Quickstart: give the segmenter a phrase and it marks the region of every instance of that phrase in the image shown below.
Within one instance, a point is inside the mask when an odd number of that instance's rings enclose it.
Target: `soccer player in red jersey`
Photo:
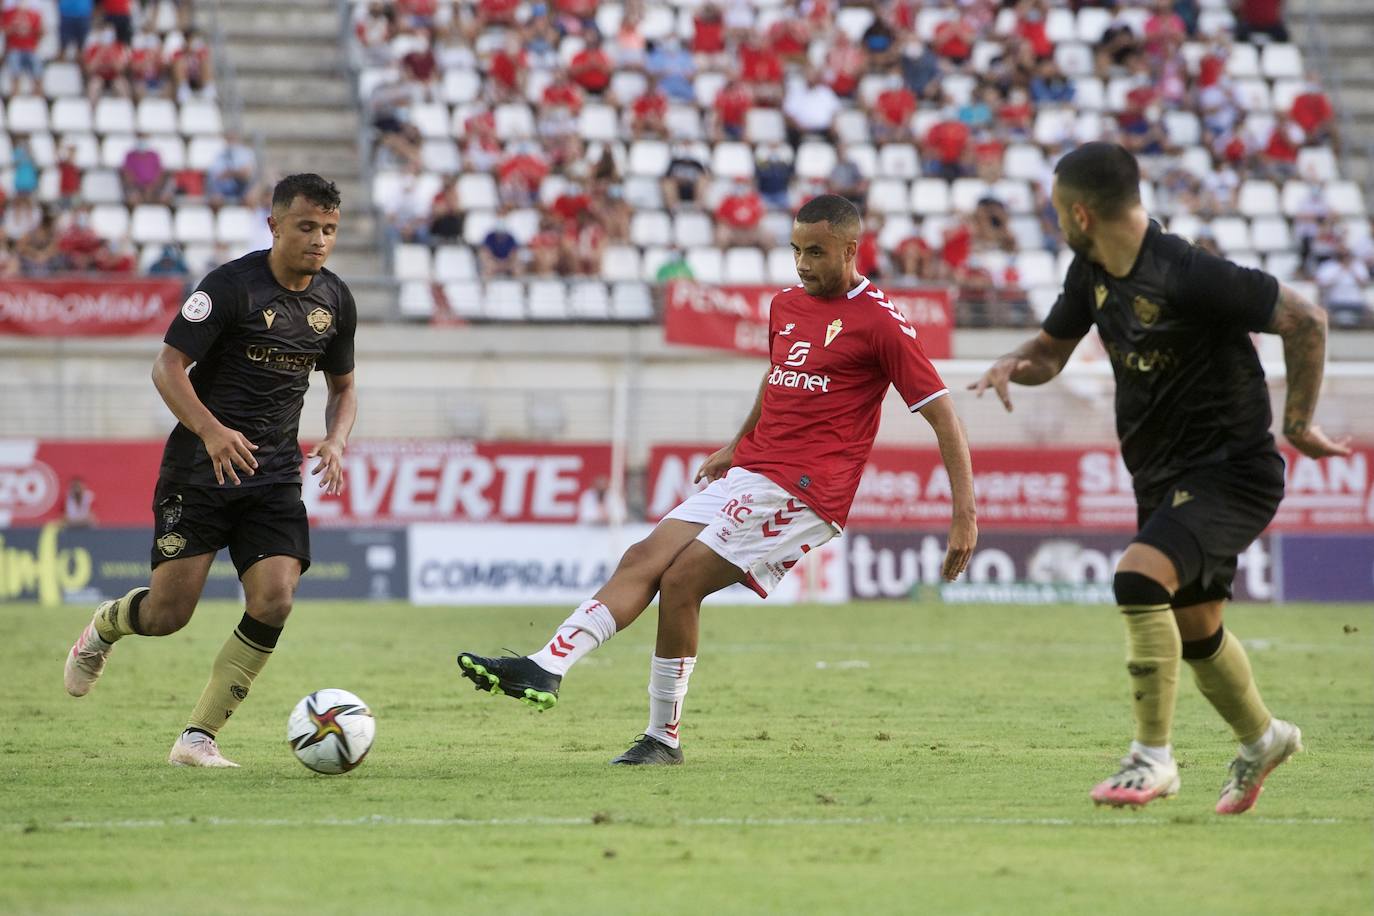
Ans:
[[[931,423],[951,482],[954,505],[943,575],[953,581],[966,566],[977,539],[971,463],[963,432],[943,382],[924,352],[917,333],[885,295],[854,269],[862,219],[851,201],[836,195],[821,195],[800,208],[793,225],[792,246],[801,286],[785,289],[772,300],[769,331],[770,363],[754,407],[733,441],[706,460],[696,475],[712,483],[669,513],[646,539],[627,550],[611,580],[561,624],[545,647],[531,656],[495,658],[459,653],[459,671],[481,690],[509,695],[543,710],[554,705],[563,674],[578,660],[632,623],[658,594],[659,625],[649,684],[650,712],[646,730],[613,764],[679,764],[681,710],[697,655],[699,606],[706,596],[739,582],[766,598],[802,556],[841,533],[878,429],[882,402],[889,386],[895,387],[907,405]]]

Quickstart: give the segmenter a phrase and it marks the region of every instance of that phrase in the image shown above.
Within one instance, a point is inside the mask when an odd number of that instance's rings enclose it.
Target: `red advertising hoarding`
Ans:
[[[668,342],[727,350],[740,353],[766,356],[769,312],[772,299],[780,290],[772,286],[734,285],[715,286],[686,281],[672,281],[666,289],[664,321],[665,338]],[[927,355],[933,359],[950,358],[950,339],[953,322],[951,296],[947,289],[882,288],[889,300],[900,309],[911,325],[916,328]]]
[[[1116,451],[1108,448],[976,449],[973,458],[980,527],[1028,530],[1052,528],[1100,529],[1128,531],[1136,528],[1136,507],[1129,474]],[[1271,530],[1302,532],[1341,530],[1374,531],[1374,445],[1358,445],[1350,457],[1313,460],[1285,448],[1287,495]],[[848,519],[851,528],[927,528],[943,526],[952,511],[949,482],[937,449],[874,448]],[[659,519],[698,488],[691,481],[696,469],[718,445],[653,447],[648,470],[646,514],[650,521]]]
[[[352,444],[344,458],[347,487],[339,496],[325,496],[308,473],[312,462],[306,459],[304,496],[313,523],[325,525],[382,526],[421,521],[481,521],[563,523],[575,521],[582,492],[610,472],[610,446],[605,444],[565,444],[477,443],[436,440],[358,441]],[[94,499],[90,509],[99,526],[149,526],[152,522],[151,503],[163,446],[162,441],[57,441],[14,439],[0,441],[0,527],[37,525],[64,517],[64,496],[74,478],[81,478]]]
[[[0,334],[39,336],[119,336],[164,334],[182,300],[183,282],[177,279],[137,279],[104,278],[98,279],[7,279],[0,283]]]

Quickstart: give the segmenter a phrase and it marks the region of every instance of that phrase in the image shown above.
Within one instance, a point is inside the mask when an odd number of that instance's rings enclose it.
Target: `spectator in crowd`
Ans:
[[[969,15],[962,12],[954,18],[943,21],[936,26],[933,37],[932,47],[937,56],[958,68],[962,68],[971,58],[974,44],[977,39],[977,30]]]
[[[42,66],[38,56],[38,47],[43,35],[43,21],[32,0],[15,0],[0,13],[0,32],[4,37],[4,49],[3,54],[5,69],[11,79],[12,93],[21,93],[21,78],[27,79],[29,93],[37,93],[42,75]]]
[[[1117,115],[1118,142],[1138,157],[1162,155],[1172,150],[1172,146],[1159,116],[1152,90],[1146,85],[1127,92],[1125,109]]]
[[[682,45],[678,37],[671,36],[651,44],[645,63],[645,71],[657,81],[659,88],[671,99],[678,102],[691,103],[695,102],[694,79],[696,71],[695,61],[690,51]]]
[[[521,266],[519,243],[508,227],[505,218],[507,211],[503,209],[501,216],[484,237],[478,252],[481,273],[484,278],[490,278],[502,276],[518,277],[521,272]]]
[[[1074,86],[1065,76],[1053,58],[1038,62],[1029,84],[1030,99],[1038,105],[1066,104],[1072,102],[1074,97]]]
[[[862,214],[866,211],[867,195],[870,182],[857,163],[846,145],[841,144],[836,147],[836,160],[827,179],[827,191],[850,200]]]
[[[681,206],[698,207],[704,203],[708,185],[708,174],[706,168],[696,157],[690,148],[684,144],[673,147],[672,156],[661,184],[662,194],[666,209],[672,212]]]
[[[753,0],[725,0],[722,17],[727,40],[732,46],[738,46],[753,37],[753,28],[755,20],[755,12]]]
[[[668,108],[668,98],[661,90],[656,80],[651,79],[645,91],[636,98],[631,105],[631,131],[636,138],[651,138],[664,140],[668,138],[667,118]]]
[[[864,73],[866,60],[863,50],[842,30],[837,30],[825,58],[824,79],[836,95],[847,99],[853,96]]]
[[[715,3],[706,3],[697,9],[693,18],[693,34],[691,50],[700,60],[703,66],[715,68],[725,59],[725,24],[720,6]]]
[[[952,117],[947,117],[931,126],[924,139],[923,146],[924,167],[928,175],[951,180],[970,175],[973,170],[970,144],[971,133],[967,125]]]
[[[521,0],[478,0],[468,40],[473,42],[482,34],[501,28],[512,28],[517,25],[517,13]]]
[[[597,6],[596,0],[552,0],[552,6],[559,30],[563,35],[597,35],[595,17]]]
[[[502,204],[513,207],[524,207],[533,206],[537,199],[541,183],[550,172],[550,166],[537,145],[522,142],[511,147],[510,154],[502,161],[497,170],[498,188]]]
[[[170,204],[172,195],[171,175],[164,169],[160,154],[151,145],[147,136],[139,134],[134,145],[126,154],[120,174],[126,201],[132,205],[143,204]]]
[[[531,261],[531,273],[537,276],[549,276],[571,272],[563,262],[563,238],[559,226],[559,221],[549,214],[543,214],[540,219],[539,228],[529,242]]]
[[[224,145],[210,163],[206,171],[206,191],[210,204],[217,206],[224,203],[241,204],[248,190],[252,187],[256,172],[256,157],[252,149],[244,143],[237,131],[226,131]]]
[[[411,170],[403,174],[399,188],[386,200],[380,203],[388,219],[387,231],[396,242],[429,244],[428,230],[431,218],[432,196],[426,193],[426,187],[419,170]]]
[[[93,512],[94,494],[87,488],[83,479],[75,475],[69,483],[64,500],[64,524],[68,527],[91,527],[97,522]]]
[[[765,204],[771,209],[786,210],[790,208],[789,192],[794,171],[791,156],[786,154],[782,143],[760,145],[755,164],[755,179],[758,191]]]
[[[1296,176],[1298,154],[1301,148],[1304,135],[1301,127],[1287,119],[1278,119],[1270,130],[1264,145],[1259,151],[1258,162],[1255,174],[1276,182],[1284,182]]]
[[[457,175],[447,175],[433,199],[430,210],[429,237],[434,244],[446,244],[457,243],[463,239],[465,224],[465,211],[462,205],[457,187],[458,179]]]
[[[905,84],[894,79],[891,84],[874,99],[872,110],[871,131],[875,142],[882,143],[908,141],[911,136],[910,121],[917,108],[917,98],[915,93]]]
[[[807,24],[800,19],[788,16],[784,16],[773,22],[768,28],[765,38],[768,47],[783,60],[784,65],[801,65],[805,59],[810,37]]]
[[[1010,229],[1010,215],[1006,206],[1002,201],[994,197],[984,197],[977,201],[970,223],[972,238],[972,244],[975,250],[989,250],[1011,252],[1016,251],[1016,241]]]
[[[898,42],[898,34],[886,17],[879,11],[861,37],[860,44],[868,60],[869,71],[877,73],[887,72],[900,60],[901,48]]]
[[[1118,9],[1118,13],[1107,26],[1094,48],[1096,72],[1099,78],[1108,79],[1116,70],[1130,70],[1135,60],[1143,51],[1141,42],[1128,21]]]
[[[59,60],[68,60],[68,48],[73,49],[72,61],[80,62],[90,32],[93,12],[93,0],[58,0],[59,24]]]
[[[1310,77],[1302,93],[1294,98],[1289,113],[1290,119],[1304,131],[1304,145],[1330,145],[1336,155],[1340,155],[1341,150],[1334,109],[1329,98],[1316,81]]]
[[[391,57],[389,43],[397,33],[396,14],[394,6],[377,0],[373,0],[358,15],[354,28],[355,36],[368,63],[377,66],[389,65]]]
[[[650,43],[642,33],[642,9],[628,4],[621,21],[609,45],[608,52],[615,70],[641,71],[645,69],[650,49]]]
[[[517,32],[513,31],[508,34],[504,47],[497,49],[490,54],[486,67],[487,80],[495,102],[500,103],[517,99],[523,97],[525,80],[529,69],[529,59]]]
[[[1335,257],[1325,260],[1317,269],[1314,278],[1321,294],[1321,300],[1331,317],[1331,323],[1338,327],[1356,327],[1364,324],[1368,314],[1364,291],[1369,282],[1370,274],[1366,265],[1354,257],[1349,249],[1343,246],[1337,250]]]
[[[826,84],[818,72],[811,72],[804,82],[800,80],[793,82],[787,92],[782,106],[785,117],[789,142],[795,147],[806,137],[819,137],[834,143],[834,120],[843,106],[832,88]]]
[[[57,255],[64,269],[79,272],[93,271],[97,269],[101,253],[105,246],[104,242],[96,233],[91,224],[91,206],[83,203],[65,211],[57,221],[55,226]]]
[[[11,153],[12,183],[11,190],[16,198],[29,197],[37,192],[39,181],[39,168],[30,147],[29,137],[19,137],[13,141]]]
[[[747,87],[753,99],[760,105],[775,106],[782,102],[785,71],[781,57],[771,48],[762,43],[756,35],[748,38],[739,45],[740,79]]]
[[[1257,38],[1265,38],[1279,42],[1287,42],[1291,39],[1283,17],[1283,0],[1232,0],[1236,20],[1235,34],[1238,41],[1253,41]]]
[[[940,267],[942,263],[936,252],[916,233],[899,242],[894,252],[895,271],[908,282],[914,281],[935,282],[941,280]]]
[[[595,276],[600,273],[608,236],[605,228],[589,208],[578,211],[575,221],[568,225],[565,235],[565,246],[564,250],[565,266],[571,273],[583,276]]]
[[[107,25],[98,34],[94,40],[86,46],[83,57],[83,68],[86,80],[87,95],[93,106],[102,95],[126,96],[130,94],[128,82],[128,68],[131,54],[128,45],[118,41],[113,27]]]
[[[1174,0],[1155,0],[1155,9],[1145,23],[1143,51],[1152,68],[1156,69],[1166,61],[1180,53],[1182,46],[1187,39],[1187,27],[1182,17],[1175,11]]]
[[[142,33],[135,38],[129,57],[128,78],[132,94],[135,100],[164,95],[169,87],[169,78],[168,67],[162,53],[161,42],[156,34]]]
[[[464,139],[460,150],[463,161],[469,171],[493,173],[502,160],[503,147],[496,135],[494,114],[488,110],[470,115],[464,122]]]
[[[75,148],[69,144],[64,144],[59,152],[59,157],[56,166],[58,173],[58,204],[65,209],[69,209],[74,206],[81,192],[82,178],[82,171],[75,159]]]
[[[21,272],[21,262],[15,250],[15,241],[7,236],[0,237],[0,279],[5,279],[20,276]]]
[[[118,42],[126,47],[132,44],[133,34],[132,11],[132,0],[99,0],[103,20],[114,29],[115,37]]]
[[[180,245],[175,243],[170,243],[163,246],[157,258],[147,267],[147,273],[151,276],[185,276],[190,272]]]
[[[612,65],[609,57],[601,46],[600,38],[593,32],[589,37],[585,48],[574,55],[568,69],[570,78],[589,94],[600,97],[608,88],[612,74]]]
[[[608,478],[600,476],[580,496],[578,502],[578,525],[594,527],[623,523],[625,519],[625,506],[619,495],[611,491]]]
[[[52,213],[42,209],[27,198],[19,198],[11,204],[6,214],[6,230],[9,235],[10,211],[27,211],[16,216],[16,224],[29,227],[23,233],[11,236],[20,239],[16,249],[20,259],[22,272],[27,275],[45,275],[61,267],[55,227]]]
[[[177,99],[183,103],[191,98],[213,98],[215,94],[213,70],[210,49],[203,36],[195,29],[187,29],[185,43],[173,56],[170,66]]]
[[[674,247],[669,250],[666,260],[660,265],[655,274],[655,283],[666,283],[673,280],[694,280],[694,275],[682,249]]]
[[[715,213],[717,245],[723,248],[740,246],[759,247],[761,243],[760,227],[764,211],[763,200],[747,179],[737,179],[732,189],[720,202]]]
[[[747,113],[754,103],[753,93],[747,84],[738,80],[730,80],[717,93],[712,105],[715,115],[713,125],[713,137],[718,142],[722,140],[743,140]]]
[[[928,91],[938,91],[941,68],[939,57],[913,33],[908,38],[901,50],[900,69],[902,83],[918,98],[925,98]]]
[[[433,32],[423,31],[423,44],[412,49],[400,58],[400,67],[403,78],[426,99],[436,99],[441,81],[438,62],[435,52],[435,40]]]

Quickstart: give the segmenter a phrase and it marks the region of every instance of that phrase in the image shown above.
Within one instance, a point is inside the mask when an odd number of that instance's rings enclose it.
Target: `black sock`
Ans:
[[[1200,640],[1186,641],[1182,642],[1181,653],[1183,659],[1196,661],[1212,658],[1221,647],[1224,637],[1224,627],[1218,627],[1217,631],[1211,636]]]
[[[240,635],[265,650],[270,651],[276,646],[282,631],[282,627],[273,627],[256,619],[245,613],[238,625],[237,630]]]
[[[128,617],[129,626],[136,635],[146,635],[142,630],[139,621],[139,612],[141,605],[146,597],[150,594],[150,590],[138,591],[130,600]]]

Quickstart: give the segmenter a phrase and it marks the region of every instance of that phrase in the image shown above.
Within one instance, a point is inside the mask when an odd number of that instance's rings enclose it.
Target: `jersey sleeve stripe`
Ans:
[[[910,411],[915,412],[921,409],[921,408],[935,399],[948,394],[949,388],[943,388],[927,396],[914,404],[910,405]]]

